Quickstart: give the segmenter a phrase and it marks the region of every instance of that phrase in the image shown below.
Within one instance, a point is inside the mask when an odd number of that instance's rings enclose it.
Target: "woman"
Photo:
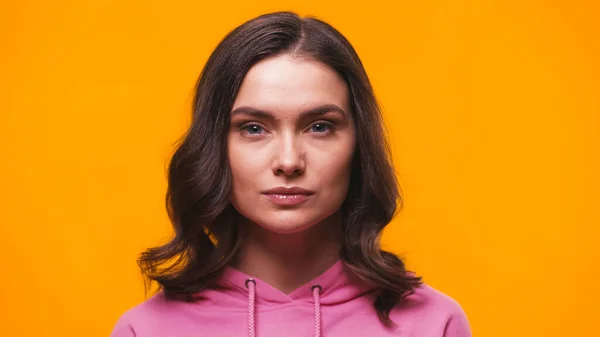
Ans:
[[[380,112],[365,70],[350,43],[334,28],[314,18],[301,18],[289,11],[264,15],[249,21],[229,33],[211,55],[200,77],[194,101],[192,125],[173,156],[169,169],[167,208],[176,233],[170,242],[142,253],[139,263],[146,277],[160,285],[161,291],[121,316],[112,333],[112,337],[221,336],[297,337],[316,336],[370,336],[466,337],[471,335],[468,322],[462,309],[454,300],[422,283],[420,278],[408,272],[400,259],[379,247],[379,235],[395,214],[400,195],[383,130]]]

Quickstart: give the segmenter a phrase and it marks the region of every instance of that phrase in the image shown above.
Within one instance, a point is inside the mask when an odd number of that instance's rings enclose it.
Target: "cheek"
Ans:
[[[256,185],[256,179],[260,173],[264,171],[264,161],[257,152],[247,151],[242,147],[233,145],[228,150],[228,157],[232,178],[232,194],[233,196],[251,192],[258,188]]]
[[[324,194],[328,197],[334,198],[339,197],[345,197],[348,187],[351,170],[351,164],[352,154],[348,152],[338,152],[339,156],[330,156],[330,160],[319,162],[316,176],[318,177],[322,187],[328,187]]]

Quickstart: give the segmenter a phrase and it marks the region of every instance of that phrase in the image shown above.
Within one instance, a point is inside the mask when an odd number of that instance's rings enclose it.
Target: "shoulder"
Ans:
[[[415,289],[413,294],[406,297],[403,302],[396,306],[391,314],[392,319],[406,320],[422,322],[429,329],[436,327],[441,331],[441,336],[448,337],[471,337],[470,326],[465,312],[462,307],[455,299],[444,293],[424,283]]]
[[[143,302],[125,311],[118,319],[114,326],[110,337],[127,337],[144,336],[150,334],[144,334],[142,330],[152,331],[158,328],[163,320],[167,320],[178,315],[181,306],[186,304],[184,302],[168,301],[165,297],[163,292],[158,292]]]
[[[455,299],[427,284],[423,283],[420,287],[415,288],[414,293],[406,297],[404,304],[400,306],[400,310],[425,310],[430,313],[446,314],[458,314],[463,312],[463,309]]]

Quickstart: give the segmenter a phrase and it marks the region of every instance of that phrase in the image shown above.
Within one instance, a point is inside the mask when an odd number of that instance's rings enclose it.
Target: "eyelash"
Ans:
[[[324,132],[317,132],[315,133],[324,134],[328,134],[334,131],[335,127],[333,123],[326,121],[320,121],[311,125],[311,128],[315,126],[316,125],[322,125],[327,126],[328,130]],[[264,130],[264,128],[260,125],[254,122],[248,122],[250,123],[246,123],[239,127],[240,132],[241,131],[246,131],[251,127],[256,126]],[[254,135],[259,135],[257,134],[251,134]]]

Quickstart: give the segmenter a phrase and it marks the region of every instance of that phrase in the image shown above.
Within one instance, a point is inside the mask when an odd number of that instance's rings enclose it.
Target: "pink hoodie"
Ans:
[[[373,305],[375,297],[373,289],[367,287],[349,272],[339,260],[324,273],[288,295],[259,280],[232,268],[227,268],[215,288],[197,293],[197,302],[168,301],[161,292],[124,313],[115,325],[111,337],[302,337],[374,337],[397,336],[436,337],[471,337],[471,332],[465,313],[456,301],[427,285],[421,286],[401,304],[393,309],[390,317],[398,327],[387,329],[379,320]]]

